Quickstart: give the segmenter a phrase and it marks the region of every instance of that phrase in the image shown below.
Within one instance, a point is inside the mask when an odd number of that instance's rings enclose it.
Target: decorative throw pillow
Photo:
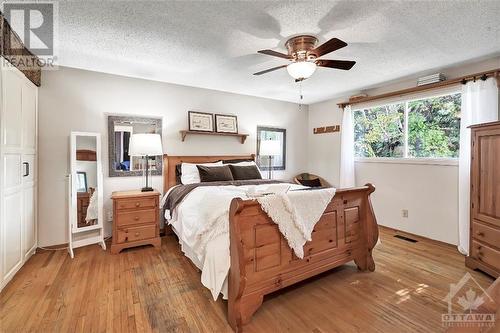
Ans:
[[[255,166],[259,171],[260,175],[260,179],[264,178],[263,177],[262,172],[257,165],[255,161],[251,161],[250,160],[246,161],[242,161],[240,162],[228,163],[229,164],[239,166]]]
[[[197,165],[200,177],[201,182],[205,182],[226,181],[230,181],[234,180],[229,166],[207,166]]]
[[[250,165],[246,166],[236,165],[230,164],[229,167],[231,171],[232,175],[235,180],[245,180],[262,179],[261,173],[256,165]]]
[[[231,160],[223,160],[222,163],[225,164],[238,164],[244,162],[254,162],[254,160],[250,159],[233,159]]]
[[[314,178],[316,179],[299,179],[299,181],[302,185],[310,187],[322,187],[321,182],[319,178]]]
[[[181,183],[185,185],[188,184],[199,183],[201,182],[199,172],[197,168],[197,165],[208,166],[222,166],[222,162],[220,160],[219,162],[211,163],[201,163],[197,164],[191,163],[182,163],[181,166]]]

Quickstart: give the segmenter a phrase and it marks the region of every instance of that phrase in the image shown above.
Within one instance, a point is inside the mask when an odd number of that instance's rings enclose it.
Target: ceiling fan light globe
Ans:
[[[305,79],[309,78],[315,71],[317,67],[317,65],[313,62],[306,61],[303,61],[299,62],[294,62],[290,64],[287,66],[287,70],[290,76],[296,80]]]

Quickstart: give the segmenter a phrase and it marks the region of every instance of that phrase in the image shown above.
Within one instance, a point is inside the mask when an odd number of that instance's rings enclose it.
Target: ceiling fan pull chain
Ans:
[[[302,102],[303,98],[302,87],[302,80],[301,80],[297,83],[299,83],[299,95],[300,99],[299,106],[299,112],[302,111]]]

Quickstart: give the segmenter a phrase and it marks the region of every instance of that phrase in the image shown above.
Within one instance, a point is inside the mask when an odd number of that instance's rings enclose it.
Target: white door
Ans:
[[[23,254],[25,261],[34,252],[37,242],[36,207],[36,191],[37,187],[36,170],[37,126],[36,127],[37,119],[37,92],[36,88],[31,82],[24,80],[22,91],[22,97],[23,141],[23,152],[22,171],[23,193]]]
[[[23,208],[22,203],[23,199],[22,194],[21,167],[21,154],[4,154],[2,163],[3,171],[3,198],[1,224],[2,232],[1,247],[1,251],[3,255],[3,272],[2,281],[8,280],[23,263],[22,244],[22,224]]]
[[[36,247],[37,240],[36,219],[36,158],[37,88],[26,79],[22,73],[15,69],[9,68],[2,68],[1,76],[2,94],[0,121],[1,127],[0,150],[1,175],[0,182],[0,261],[1,267],[0,288],[13,276]]]

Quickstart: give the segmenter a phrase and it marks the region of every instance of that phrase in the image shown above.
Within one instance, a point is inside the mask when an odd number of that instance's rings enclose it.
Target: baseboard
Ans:
[[[68,243],[64,243],[62,244],[47,246],[46,246],[40,247],[42,246],[37,247],[37,250],[52,250],[68,248],[69,244]]]
[[[458,250],[456,245],[447,243],[442,241],[431,239],[424,236],[418,235],[408,232],[397,229],[390,227],[379,225],[379,228],[393,233],[411,238],[418,240],[423,240],[429,242],[430,242],[443,246],[456,249],[456,251],[460,253]]]

